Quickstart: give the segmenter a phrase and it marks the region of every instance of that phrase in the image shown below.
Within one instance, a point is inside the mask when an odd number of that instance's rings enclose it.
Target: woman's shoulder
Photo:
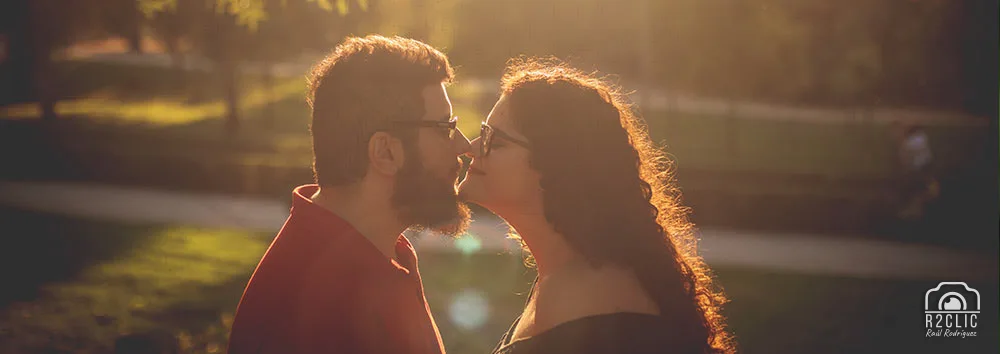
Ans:
[[[683,342],[671,335],[676,332],[667,320],[661,316],[641,313],[622,312],[589,316],[563,323],[535,336],[515,341],[496,349],[495,353],[506,354],[554,353],[686,353]]]
[[[596,317],[603,314],[632,313],[658,314],[659,309],[654,300],[648,296],[641,284],[631,271],[610,266],[606,266],[599,269],[587,269],[561,277],[552,277],[548,284],[540,283],[536,301],[537,306],[534,321],[543,331],[559,324],[589,317],[594,317],[600,322],[617,317]]]

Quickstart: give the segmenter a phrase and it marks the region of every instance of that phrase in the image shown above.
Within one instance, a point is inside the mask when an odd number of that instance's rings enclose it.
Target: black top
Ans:
[[[692,341],[678,338],[675,326],[665,318],[657,315],[623,312],[590,316],[562,323],[537,335],[512,341],[513,333],[520,319],[516,319],[493,352],[494,354],[575,353],[583,354],[594,353],[627,353],[631,354],[674,353],[688,354],[698,352],[697,348],[691,349]]]

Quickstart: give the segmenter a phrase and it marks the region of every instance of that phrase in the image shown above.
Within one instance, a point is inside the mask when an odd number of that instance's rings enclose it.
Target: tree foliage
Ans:
[[[347,22],[352,8],[363,10],[367,8],[367,0],[352,2],[345,0],[138,0],[141,10],[150,20],[154,28],[173,51],[181,51],[180,41],[185,40],[195,53],[212,61],[223,82],[227,104],[226,124],[230,131],[235,131],[239,125],[239,68],[247,62],[263,63],[267,66],[282,61],[298,59],[305,52],[327,46],[331,37],[342,33]],[[265,74],[265,80],[272,82],[269,74]]]
[[[951,1],[935,0],[845,0],[841,1],[763,0],[756,1],[652,0],[618,1],[614,0],[513,0],[501,2],[463,1],[457,11],[454,49],[449,53],[469,71],[495,76],[506,58],[520,54],[568,56],[587,66],[679,92],[763,100],[821,104],[884,104],[957,106],[968,93],[964,88],[980,84],[960,81],[964,71],[977,59],[966,48],[973,44],[970,32],[963,29],[986,0]],[[640,71],[643,52],[651,53],[653,65]],[[637,45],[637,38],[648,38],[648,51]],[[975,70],[992,73],[996,71],[980,63]],[[997,79],[995,73],[983,82]],[[997,46],[980,41],[978,45]]]

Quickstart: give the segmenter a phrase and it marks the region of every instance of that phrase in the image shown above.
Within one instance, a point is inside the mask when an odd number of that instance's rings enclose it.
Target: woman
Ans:
[[[509,65],[502,82],[502,94],[483,126],[480,137],[473,141],[473,161],[460,191],[465,200],[483,206],[508,221],[532,255],[538,274],[524,309],[493,353],[511,354],[550,353],[726,353],[735,351],[719,312],[725,297],[713,287],[708,269],[695,252],[695,243],[685,209],[679,203],[677,189],[668,184],[667,160],[645,133],[642,123],[617,90],[598,79],[554,61],[520,60]]]

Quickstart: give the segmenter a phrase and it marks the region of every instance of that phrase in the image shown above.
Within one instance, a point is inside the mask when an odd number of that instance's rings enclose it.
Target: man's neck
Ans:
[[[378,249],[384,255],[389,258],[396,259],[395,246],[401,234],[408,227],[399,222],[387,198],[383,201],[373,196],[369,193],[361,193],[361,186],[354,186],[350,187],[322,187],[310,198],[314,203],[334,213],[349,223]]]

